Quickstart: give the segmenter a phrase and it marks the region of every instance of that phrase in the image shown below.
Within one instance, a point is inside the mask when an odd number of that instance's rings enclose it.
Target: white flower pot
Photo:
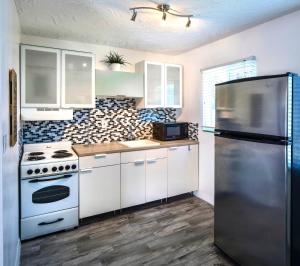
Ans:
[[[115,71],[121,71],[121,64],[115,63],[110,65],[110,70]]]

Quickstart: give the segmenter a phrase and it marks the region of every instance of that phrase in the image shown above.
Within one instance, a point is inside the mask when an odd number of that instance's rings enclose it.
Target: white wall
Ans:
[[[19,148],[17,143],[13,148],[9,148],[9,90],[8,92],[9,81],[8,77],[9,69],[14,68],[19,75],[19,53],[20,31],[18,17],[14,1],[10,0],[1,0],[0,10],[0,41],[1,53],[0,76],[0,104],[1,108],[0,115],[0,160],[2,163],[2,171],[0,166],[0,215],[0,259],[0,264],[5,266],[16,265],[19,261],[20,244],[19,237],[19,209],[18,202],[19,198],[18,191],[18,168]],[[2,150],[3,145],[2,140],[7,148]]]
[[[176,58],[175,56],[153,53],[135,50],[125,49],[93,44],[79,42],[62,40],[45,38],[34,36],[22,35],[21,42],[25,44],[31,44],[41,46],[51,47],[78,51],[91,52],[96,55],[96,68],[99,69],[106,70],[107,66],[101,62],[104,58],[110,51],[114,51],[118,52],[125,57],[130,64],[123,68],[124,71],[134,71],[135,64],[143,60],[149,60],[163,62],[168,62],[172,63],[175,62]]]
[[[295,72],[300,74],[300,36],[299,32],[300,26],[300,10],[293,13],[260,25],[240,33],[231,36],[216,42],[198,48],[178,56],[178,61],[184,65],[184,108],[180,116],[180,120],[197,121],[201,124],[202,110],[201,75],[200,70],[206,68],[244,58],[253,55],[257,57],[258,75],[275,74],[289,72]],[[199,188],[198,196],[213,204],[214,200],[214,136],[210,133],[206,133],[199,131],[200,147],[200,165]]]

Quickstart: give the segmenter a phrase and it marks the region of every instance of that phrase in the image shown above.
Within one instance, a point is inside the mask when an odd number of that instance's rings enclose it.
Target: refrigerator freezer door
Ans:
[[[216,86],[216,129],[241,132],[287,137],[287,107],[288,85],[288,76],[284,76],[282,77],[270,78],[239,82],[232,83]]]
[[[215,244],[241,265],[272,266],[282,266],[287,265],[287,249],[286,244],[288,239],[286,218],[287,210],[286,193],[288,184],[287,179],[286,153],[287,146],[237,140],[228,138],[216,137],[215,166]]]

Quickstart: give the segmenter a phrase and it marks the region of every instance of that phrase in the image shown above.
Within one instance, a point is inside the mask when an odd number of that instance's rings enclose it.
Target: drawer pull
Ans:
[[[37,225],[41,226],[48,225],[63,221],[65,219],[63,218],[58,218],[58,219],[53,221],[47,222],[42,222]]]
[[[172,147],[168,149],[171,151],[176,150],[177,150],[177,147]]]
[[[152,163],[156,163],[157,160],[155,159],[151,159],[146,161],[148,162],[146,163],[150,163],[148,164]]]
[[[84,169],[79,171],[81,172],[79,173],[85,173],[92,172],[92,169]]]
[[[54,178],[42,179],[33,179],[28,182],[30,183],[36,183],[41,182],[54,181],[62,179],[66,179],[72,177],[72,175],[65,175],[58,177]]]
[[[133,163],[136,165],[140,165],[144,164],[144,160],[138,160]]]
[[[107,155],[105,154],[98,154],[93,157],[96,159],[106,158]]]

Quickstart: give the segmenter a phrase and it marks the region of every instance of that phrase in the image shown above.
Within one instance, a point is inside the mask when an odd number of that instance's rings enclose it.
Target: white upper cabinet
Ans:
[[[138,101],[137,102],[137,108],[160,108],[165,107],[182,108],[182,66],[179,65],[159,63],[157,62],[144,61],[136,64],[136,71],[144,73],[144,98]]]
[[[21,68],[21,89],[22,87],[21,99],[22,107],[46,107],[55,108],[60,107],[60,75],[61,71],[60,54],[60,50],[56,49],[39,47],[23,45],[21,48],[21,59],[22,63]]]
[[[181,108],[182,106],[182,66],[179,65],[167,64],[165,66],[165,107]]]
[[[144,97],[143,86],[143,75],[140,73],[125,72],[117,71],[106,71],[96,70],[96,81],[95,90],[97,96],[108,97],[127,97],[140,98]]]
[[[93,108],[95,105],[95,62],[94,55],[88,53],[69,51],[62,51],[62,107],[70,108]]]
[[[161,107],[165,106],[164,105],[164,89],[163,91],[164,86],[163,81],[164,83],[164,73],[163,64],[158,63],[146,62],[145,65],[145,77],[144,75],[145,82],[144,87],[145,85],[145,105],[150,108]]]
[[[34,110],[38,108],[56,108],[60,109],[81,108],[93,108],[95,104],[95,62],[94,55],[90,53],[67,51],[58,49],[41,47],[26,45],[21,45],[21,94],[22,112],[28,116],[28,112],[34,116],[39,117],[37,120],[43,120],[43,115],[40,110]],[[47,117],[46,112],[49,113],[49,111],[45,111],[45,117]],[[40,111],[38,115],[34,114]]]

